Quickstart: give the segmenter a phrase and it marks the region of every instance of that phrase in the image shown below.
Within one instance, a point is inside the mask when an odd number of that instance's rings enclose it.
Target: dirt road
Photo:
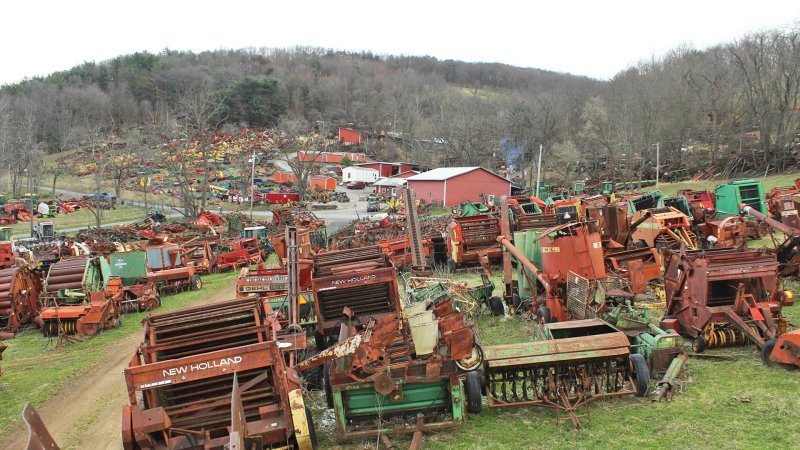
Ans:
[[[56,396],[49,400],[38,410],[51,433],[62,449],[122,449],[120,426],[122,406],[128,401],[126,385],[124,380],[123,371],[142,339],[142,333],[136,333],[113,344],[107,351],[106,358],[80,378],[75,379]],[[16,429],[12,429],[6,442],[0,442],[0,448],[9,449],[24,449],[27,441],[27,430],[21,422]],[[195,305],[231,299],[235,295],[233,283],[199,300]]]

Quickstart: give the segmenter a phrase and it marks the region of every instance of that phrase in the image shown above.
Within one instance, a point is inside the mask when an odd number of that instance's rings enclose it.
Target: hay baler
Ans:
[[[783,307],[794,305],[793,292],[780,290],[778,276],[778,264],[775,256],[762,250],[741,249],[719,249],[700,251],[669,251],[665,268],[665,283],[667,299],[666,317],[676,317],[681,333],[694,339],[693,348],[697,353],[709,348],[754,343],[761,351],[761,358],[765,365],[773,363],[800,366],[800,329],[786,334],[788,321],[782,314]]]
[[[14,333],[21,327],[31,322],[40,312],[39,296],[42,289],[41,282],[38,274],[25,267],[13,267],[0,270],[0,331]]]
[[[455,217],[447,227],[448,265],[451,270],[469,263],[480,263],[485,269],[493,262],[499,262],[503,256],[502,247],[497,243],[497,238],[500,234],[500,218],[496,216],[485,215],[481,214],[469,217]]]
[[[287,352],[305,349],[305,334],[276,334],[280,327],[269,315],[268,306],[255,299],[241,299],[150,315],[145,321],[145,339],[124,370],[130,403],[122,408],[122,440],[124,449],[194,449],[198,450],[236,448],[292,447],[298,449],[313,449],[316,445],[310,412],[303,402],[300,377],[287,362]],[[240,401],[230,392],[239,390]],[[232,422],[231,411],[238,411]],[[233,440],[233,431],[239,435]]]
[[[142,251],[135,251],[131,252],[116,252],[109,255],[111,277],[119,277],[123,294],[121,301],[122,313],[149,311],[157,308],[162,304],[154,283],[147,278],[147,272],[146,253]]]

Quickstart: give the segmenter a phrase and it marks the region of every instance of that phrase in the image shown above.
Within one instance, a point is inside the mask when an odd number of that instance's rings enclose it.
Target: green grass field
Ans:
[[[51,221],[55,224],[56,231],[84,227],[94,227],[96,223],[95,215],[88,209],[81,209],[71,213],[62,213],[53,218],[49,218],[41,219],[41,221]],[[103,211],[101,216],[103,224],[122,222],[131,222],[139,220],[145,216],[144,208],[122,205],[117,205],[115,209]],[[30,233],[30,228],[31,224],[28,222],[19,222],[12,225],[13,235],[26,235]]]
[[[146,313],[123,315],[121,327],[103,332],[82,342],[70,344],[58,350],[54,349],[57,341],[46,338],[38,329],[31,328],[12,340],[4,341],[8,348],[3,354],[2,367],[4,374],[0,379],[0,435],[6,433],[10,426],[18,420],[25,402],[30,402],[35,408],[57,393],[72,380],[79,379],[82,374],[94,367],[111,351],[113,343],[132,334],[141,333],[142,329],[141,320],[145,318]],[[191,305],[201,299],[230,285],[239,273],[229,272],[203,277],[204,287],[201,291],[190,291],[163,297],[163,305],[156,311],[163,312]]]

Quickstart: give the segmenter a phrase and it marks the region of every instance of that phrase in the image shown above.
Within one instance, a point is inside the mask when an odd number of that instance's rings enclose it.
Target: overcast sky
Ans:
[[[660,55],[684,43],[700,49],[734,39],[748,32],[787,25],[800,20],[800,0],[716,1],[703,0],[639,1],[449,1],[436,0],[370,1],[214,1],[140,0],[132,2],[74,0],[70,1],[37,1],[12,0],[3,3],[0,30],[0,84],[66,69],[86,61],[104,61],[119,55],[145,50],[156,52],[165,49],[201,51],[224,48],[310,46],[388,54],[428,55],[443,59],[496,62],[577,74],[606,79],[638,61]]]

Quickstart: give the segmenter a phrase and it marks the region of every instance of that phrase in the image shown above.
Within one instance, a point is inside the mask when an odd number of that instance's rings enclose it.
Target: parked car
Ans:
[[[377,212],[381,211],[380,202],[376,200],[370,200],[372,201],[368,201],[367,208],[367,212]]]
[[[117,197],[111,194],[104,192],[99,192],[101,193],[87,195],[86,198],[91,201],[91,200],[95,200],[96,196],[98,198],[97,199],[101,201],[105,201],[109,202],[113,204],[117,202]]]
[[[366,185],[366,183],[361,181],[355,181],[353,182],[347,183],[346,187],[348,188],[346,189],[365,189]]]

